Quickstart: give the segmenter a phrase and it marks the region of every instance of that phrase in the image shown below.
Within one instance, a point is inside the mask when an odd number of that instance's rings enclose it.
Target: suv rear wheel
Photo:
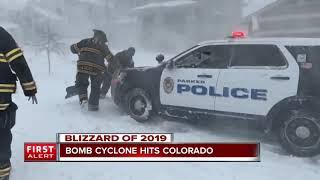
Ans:
[[[144,123],[150,120],[151,119],[152,111],[152,102],[150,96],[142,89],[137,88],[132,90],[127,94],[125,103],[127,112],[132,118],[139,122]]]
[[[279,131],[280,142],[286,150],[294,155],[302,157],[307,157],[314,156],[320,154],[320,117],[318,113],[313,113],[307,110],[299,110],[295,111],[291,111],[288,115],[284,116]]]

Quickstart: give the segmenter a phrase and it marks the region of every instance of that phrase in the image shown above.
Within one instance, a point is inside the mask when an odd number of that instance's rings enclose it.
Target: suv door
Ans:
[[[217,83],[218,76],[221,68],[226,68],[228,64],[228,57],[225,57],[225,51],[226,46],[202,46],[204,47],[199,47],[173,60],[175,68],[171,69],[166,68],[162,73],[160,85],[160,100],[162,105],[181,107],[213,111],[214,109],[214,97],[212,94]]]
[[[261,115],[265,116],[270,111],[272,107],[285,98],[297,95],[297,91],[299,75],[299,67],[287,50],[283,46],[269,45],[246,45],[232,45],[230,64],[228,69],[222,69],[219,78],[217,88],[222,91],[220,96],[216,98],[215,107],[215,111],[218,111],[249,114],[256,115]]]

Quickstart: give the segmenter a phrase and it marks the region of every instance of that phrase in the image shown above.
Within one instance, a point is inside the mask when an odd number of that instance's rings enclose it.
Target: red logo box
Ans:
[[[44,162],[57,161],[57,144],[51,143],[25,143],[24,146],[24,161],[28,162]]]

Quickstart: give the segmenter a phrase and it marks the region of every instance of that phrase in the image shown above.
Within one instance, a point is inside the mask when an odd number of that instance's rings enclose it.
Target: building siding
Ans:
[[[242,24],[247,27],[250,36],[259,37],[320,37],[320,0],[279,0],[274,3],[268,7],[257,12],[247,17]]]

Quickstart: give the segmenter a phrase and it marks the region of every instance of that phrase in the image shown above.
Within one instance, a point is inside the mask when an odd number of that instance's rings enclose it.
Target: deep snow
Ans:
[[[37,55],[25,48],[25,52],[39,88],[38,99],[40,105],[31,105],[20,89],[14,98],[19,107],[17,123],[13,130],[14,137],[13,146],[13,168],[12,180],[88,180],[126,179],[130,180],[137,179],[147,179],[160,180],[179,179],[192,180],[197,178],[202,179],[236,180],[251,179],[268,180],[272,179],[277,180],[289,179],[294,180],[320,180],[320,158],[304,159],[287,156],[278,145],[261,134],[250,129],[246,124],[240,128],[231,124],[219,126],[197,126],[175,121],[160,120],[151,124],[140,124],[118,110],[109,98],[101,102],[101,112],[94,113],[81,109],[76,98],[64,101],[65,87],[73,84],[75,73],[75,61],[77,57],[69,54],[63,57],[54,56],[53,74],[49,76],[47,68],[46,55]],[[27,163],[23,162],[23,143],[36,141],[43,142],[54,142],[58,132],[75,132],[118,133],[141,132],[175,132],[175,142],[217,142],[262,141],[262,162],[258,163]],[[155,53],[144,53],[142,49],[137,49],[135,60],[137,65],[155,65]]]

